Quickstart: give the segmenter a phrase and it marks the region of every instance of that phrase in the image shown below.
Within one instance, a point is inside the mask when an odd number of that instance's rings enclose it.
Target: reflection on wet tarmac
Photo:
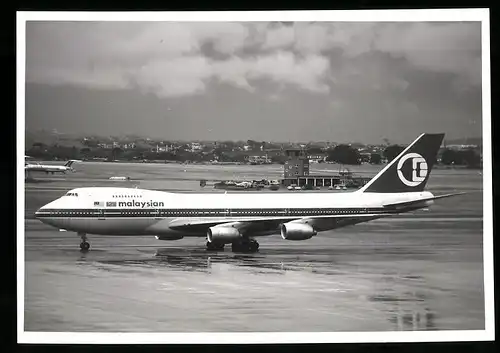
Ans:
[[[158,249],[155,254],[155,260],[158,264],[173,267],[182,270],[203,270],[210,269],[212,265],[221,262],[232,265],[242,267],[250,267],[255,269],[255,273],[259,273],[259,268],[283,271],[286,270],[282,262],[277,264],[265,262],[266,257],[258,254],[245,255],[237,254],[226,255],[198,252],[187,253],[184,255],[174,255],[170,249]]]
[[[269,274],[271,269],[274,275],[279,274],[283,275],[288,271],[306,271],[311,274],[322,275],[348,275],[332,268],[336,263],[328,260],[312,259],[305,254],[293,253],[279,249],[269,250],[267,254],[234,254],[230,252],[208,253],[204,250],[196,249],[158,248],[150,258],[119,260],[102,260],[98,263],[120,266],[128,266],[135,267],[142,266],[160,268],[166,267],[173,270],[186,271],[190,272],[195,271],[210,273],[212,266],[221,263],[243,268],[249,268],[255,274]],[[387,288],[384,293],[368,296],[368,301],[383,305],[380,310],[387,314],[387,320],[393,324],[393,330],[431,330],[436,329],[435,323],[436,313],[429,308],[426,303],[428,298],[423,292],[403,292],[398,295],[388,294],[391,289]],[[423,276],[409,274],[400,276],[400,280],[408,280],[414,282],[422,282]],[[100,270],[112,271],[112,269],[100,266],[93,262],[93,266]],[[85,263],[85,255],[83,255],[80,262]],[[287,259],[282,259],[285,254]],[[390,277],[392,274],[384,274]]]
[[[384,310],[392,314],[387,319],[395,324],[394,330],[432,330],[437,328],[433,325],[436,314],[429,309],[425,303],[427,298],[425,294],[417,292],[405,292],[401,297],[380,294],[371,296],[367,299],[374,302],[383,302],[388,308]],[[311,273],[315,274],[340,275],[339,271],[332,270],[328,271],[323,268],[327,267],[331,267],[334,263],[317,260],[296,262],[287,265],[283,262],[270,263],[265,261],[266,256],[245,256],[237,255],[232,257],[232,261],[235,265],[256,268],[263,268],[277,270],[281,273],[285,271],[301,271],[307,268],[311,269]],[[168,255],[168,249],[158,249],[156,256],[168,259],[173,257]],[[422,276],[407,275],[402,278],[413,280],[421,280]],[[177,265],[185,264],[182,257],[177,257],[175,261]],[[219,256],[213,259],[217,260],[227,261],[227,258]],[[209,255],[207,264],[212,259]],[[200,259],[200,265],[204,261]]]
[[[389,320],[395,324],[394,330],[402,331],[405,330],[432,330],[436,329],[434,322],[436,314],[427,307],[426,303],[428,298],[422,293],[417,293],[406,292],[400,297],[389,295],[381,295],[369,297],[369,300],[383,303],[388,307],[386,311],[390,313]]]
[[[136,321],[119,317],[136,310],[126,305],[127,301],[146,300],[151,304],[141,304],[141,315],[150,318],[141,326],[153,331],[211,331],[215,330],[270,331],[335,331],[420,330],[482,328],[484,324],[480,284],[475,267],[480,261],[480,249],[457,239],[461,234],[441,239],[441,243],[432,238],[420,237],[408,241],[408,236],[404,234],[382,247],[383,233],[369,232],[361,239],[361,234],[333,240],[325,236],[297,246],[276,238],[262,239],[260,252],[253,254],[237,254],[229,250],[208,253],[196,239],[155,247],[156,242],[148,238],[129,239],[108,237],[94,238],[92,251],[81,254],[76,245],[78,239],[59,232],[34,231],[28,235],[26,252],[28,285],[26,326],[34,330],[63,329],[56,319],[47,322],[33,317],[48,317],[44,307],[60,306],[66,301],[100,309],[83,311],[71,327],[95,329],[103,317],[113,317],[112,322],[99,329],[112,332],[117,324],[134,331]],[[173,320],[160,322],[156,317],[158,309]],[[199,315],[205,318],[206,326],[190,317]],[[64,317],[76,307],[70,306],[59,314]],[[294,323],[301,319],[306,327]],[[76,325],[82,319],[87,326]],[[203,302],[202,309],[193,303]],[[230,324],[225,318],[232,313]],[[377,241],[366,241],[377,236]]]

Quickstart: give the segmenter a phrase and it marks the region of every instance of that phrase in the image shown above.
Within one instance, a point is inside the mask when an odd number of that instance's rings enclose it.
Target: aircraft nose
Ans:
[[[36,211],[35,210],[34,217],[37,219],[44,221],[47,216],[49,216],[49,214],[48,210],[56,207],[54,207],[54,206],[57,200],[50,202],[47,204],[41,207]]]
[[[47,205],[40,207],[36,212],[35,210],[34,216],[37,220],[38,219],[42,218],[43,215],[47,213],[46,212],[45,209]]]

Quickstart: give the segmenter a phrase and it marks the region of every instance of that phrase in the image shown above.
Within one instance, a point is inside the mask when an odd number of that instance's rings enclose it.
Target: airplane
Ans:
[[[65,173],[69,171],[73,172],[76,171],[72,167],[73,163],[76,162],[80,162],[77,160],[69,160],[68,162],[61,166],[62,165],[43,165],[37,162],[33,163],[31,163],[25,162],[25,172],[45,172],[46,174],[53,173],[51,174],[58,173]]]
[[[444,134],[433,134],[423,133],[359,190],[345,193],[307,193],[303,194],[287,193],[251,194],[231,193],[218,194],[204,193],[173,193],[142,189],[99,187],[78,188],[71,190],[61,197],[35,211],[35,217],[42,222],[54,227],[77,233],[81,239],[80,249],[87,252],[90,247],[86,234],[126,236],[154,236],[159,240],[177,240],[187,237],[206,237],[206,248],[210,251],[222,251],[226,244],[232,244],[232,252],[257,252],[259,247],[256,237],[280,234],[284,240],[301,241],[309,239],[321,232],[421,209],[427,209],[435,200],[462,194],[458,193],[435,196],[430,192],[424,190],[435,162]]]
[[[109,178],[109,180],[120,181],[130,181],[130,177],[128,176],[113,176]]]
[[[251,187],[252,183],[250,182],[244,181],[242,182],[236,183],[236,186],[242,188],[246,189],[250,187]]]

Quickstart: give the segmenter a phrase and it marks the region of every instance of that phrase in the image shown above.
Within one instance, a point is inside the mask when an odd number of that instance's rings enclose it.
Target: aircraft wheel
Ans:
[[[252,239],[250,240],[245,240],[237,242],[232,243],[232,250],[233,252],[252,253],[257,252],[259,247],[259,243]]]
[[[249,252],[257,252],[259,248],[259,243],[257,241],[253,240],[251,241],[250,242],[248,248]]]
[[[221,244],[209,242],[208,243],[207,241],[206,246],[207,251],[219,251],[224,250],[224,248],[225,244]]]
[[[81,251],[88,251],[90,248],[90,244],[87,242],[85,241],[81,243],[80,246]]]
[[[231,248],[232,252],[240,252],[241,250],[241,243],[239,242],[234,242],[233,244],[232,242]]]

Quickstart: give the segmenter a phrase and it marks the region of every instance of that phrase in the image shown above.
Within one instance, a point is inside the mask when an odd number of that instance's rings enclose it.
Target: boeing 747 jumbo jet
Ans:
[[[64,230],[77,232],[81,239],[80,249],[86,251],[90,248],[86,234],[93,234],[124,236],[151,235],[160,240],[177,240],[186,237],[207,237],[207,250],[222,250],[226,244],[231,244],[234,252],[256,252],[260,246],[254,237],[278,234],[284,239],[297,241],[310,239],[319,232],[329,230],[428,207],[434,200],[459,194],[434,195],[424,189],[437,156],[444,134],[422,134],[362,188],[352,193],[256,194],[228,193],[224,194],[182,194],[140,189],[97,187],[73,189],[63,196],[39,209],[34,215],[42,222]]]

